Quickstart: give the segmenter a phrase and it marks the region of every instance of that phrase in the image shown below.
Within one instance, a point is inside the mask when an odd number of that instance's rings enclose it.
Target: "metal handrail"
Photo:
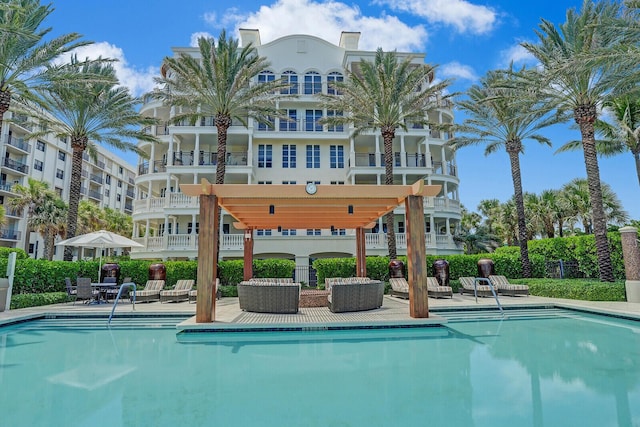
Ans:
[[[476,302],[477,304],[477,286],[478,282],[486,282],[490,288],[500,310],[502,316],[503,314],[504,317],[504,312],[502,307],[500,303],[496,292],[494,287],[492,283],[488,278],[476,277],[474,280],[474,293]]]
[[[123,289],[128,288],[133,288],[133,298],[132,302],[133,306],[133,310],[135,310],[136,291],[136,287],[135,283],[131,282],[127,282],[122,284],[115,299],[112,309],[111,313],[108,320],[108,327],[110,324],[113,316],[118,302],[121,296]]]

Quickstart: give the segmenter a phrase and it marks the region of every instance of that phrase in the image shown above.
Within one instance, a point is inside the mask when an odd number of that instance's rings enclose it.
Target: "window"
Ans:
[[[344,147],[342,146],[330,145],[330,168],[344,168]]]
[[[272,168],[272,144],[260,144],[258,148],[259,148],[258,153],[258,168]]]
[[[323,126],[318,121],[322,118],[322,110],[306,110],[305,115],[305,131],[311,132],[316,131],[323,131]]]
[[[105,182],[106,184],[110,185],[111,183],[111,177],[110,175],[106,175]]]
[[[105,197],[109,197],[110,195],[110,191],[109,189],[105,189],[104,192]]]
[[[118,193],[116,199],[119,203],[121,200],[121,195],[119,194]]]
[[[281,235],[284,236],[293,236],[297,235],[297,230],[295,229],[282,229],[281,231]]]
[[[330,181],[330,184],[333,185],[343,185],[346,183],[343,181]]]
[[[284,144],[282,150],[282,168],[296,168],[296,145],[290,144]]]
[[[62,197],[63,193],[63,189],[59,187],[55,187],[55,191],[58,196],[61,197]]]
[[[258,181],[258,185],[271,185],[272,183],[272,181]]]
[[[45,150],[45,143],[43,141],[37,140],[36,145],[37,150],[44,152]]]
[[[269,116],[266,118],[266,122],[258,122],[258,130],[261,131],[273,131],[275,128],[275,120],[273,117]]]
[[[297,131],[297,110],[293,109],[288,109],[287,114],[288,120],[282,119],[280,121],[280,131]]]
[[[43,171],[43,162],[38,160],[34,160],[34,169],[39,171]]]
[[[346,229],[337,229],[332,226],[331,231],[331,235],[336,236],[340,235],[341,236],[345,236],[346,234]]]
[[[29,246],[28,252],[29,254],[33,254],[34,252],[35,245],[30,243]]]
[[[401,222],[398,222],[398,233],[405,233],[405,226],[403,221],[399,221]]]
[[[119,169],[119,174],[122,175],[123,173],[123,167],[120,166]]]
[[[118,180],[118,182],[117,187],[120,188],[122,187],[122,181]]]
[[[256,231],[256,235],[259,236],[271,236],[272,234],[272,230],[270,229],[257,229]]]
[[[275,76],[273,72],[269,71],[262,71],[258,76],[258,82],[260,83],[264,83],[271,82],[275,81]]]
[[[229,234],[230,232],[230,225],[228,224],[223,224],[222,228],[223,234]]]
[[[56,177],[60,179],[64,179],[64,171],[61,169],[57,169],[56,172]]]
[[[282,74],[282,78],[285,83],[289,83],[290,85],[289,87],[281,90],[281,94],[294,94],[294,95],[298,94],[298,78],[297,74],[293,71],[286,71]]]
[[[189,221],[187,229],[187,234],[192,234],[193,228],[193,223]],[[196,222],[195,225],[195,233],[197,234],[199,231],[199,222]]]
[[[338,125],[328,125],[327,130],[330,132],[342,132],[344,131],[344,127],[343,123]],[[342,111],[332,110],[327,110],[327,117],[342,116],[343,116],[343,112]]]
[[[342,74],[338,72],[332,72],[328,75],[327,80],[327,93],[331,95],[342,95],[342,92],[335,87],[332,83],[339,82],[343,82],[344,79]]]
[[[321,229],[307,229],[307,236],[320,236],[321,234]]]
[[[66,153],[62,151],[58,151],[58,159],[62,161],[65,161],[66,159]]]
[[[306,160],[307,168],[320,168],[320,145],[306,145]]]
[[[304,94],[308,95],[312,95],[317,93],[321,93],[321,77],[319,73],[315,72],[307,72],[304,77]]]
[[[282,184],[285,185],[296,185],[297,182],[295,181],[282,181]]]

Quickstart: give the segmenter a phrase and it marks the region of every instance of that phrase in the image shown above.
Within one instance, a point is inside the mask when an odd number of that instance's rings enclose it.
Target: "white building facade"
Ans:
[[[385,176],[383,139],[379,131],[364,133],[354,137],[352,128],[322,126],[317,120],[327,115],[314,93],[332,91],[327,82],[346,78],[345,71],[363,59],[372,60],[376,52],[358,50],[359,33],[343,33],[338,46],[309,35],[290,35],[262,45],[258,30],[241,30],[241,45],[252,42],[260,55],[268,59],[270,67],[259,76],[256,82],[287,77],[293,84],[290,93],[297,96],[280,100],[278,107],[286,110],[289,120],[274,119],[271,126],[250,121],[247,128],[235,122],[228,130],[225,184],[306,184],[310,182],[335,185],[384,184]],[[197,258],[198,199],[181,194],[179,185],[198,183],[204,178],[215,183],[217,140],[217,130],[211,117],[204,118],[197,124],[170,125],[173,110],[148,96],[140,112],[159,119],[163,124],[147,129],[161,139],[159,145],[143,142],[138,146],[150,156],[138,166],[136,182],[136,199],[133,206],[134,236],[145,248],[132,248],[131,258],[192,259]],[[411,184],[422,179],[429,185],[442,185],[442,191],[437,197],[425,198],[425,222],[427,254],[462,254],[462,250],[452,239],[460,221],[459,182],[454,152],[445,145],[452,135],[420,126],[415,126],[407,131],[398,130],[394,142],[394,183]],[[297,266],[307,267],[314,258],[355,256],[355,230],[274,229],[254,231],[254,255],[256,259],[273,257],[295,259]],[[241,259],[243,255],[243,232],[233,227],[234,218],[223,211],[220,229],[220,259]],[[383,217],[366,235],[366,252],[368,256],[387,255],[385,221]],[[406,254],[404,207],[394,210],[398,255]],[[452,103],[443,99],[429,115],[430,122],[453,123]],[[174,48],[174,54],[188,53],[195,56],[199,55],[197,48]],[[424,55],[411,54],[417,63],[424,63]]]
[[[0,203],[6,210],[6,222],[0,229],[0,246],[26,249],[30,257],[38,258],[43,255],[44,245],[41,234],[34,232],[27,233],[27,212],[22,212],[12,209],[7,202],[17,195],[13,190],[14,185],[19,184],[28,186],[28,177],[45,182],[68,204],[72,162],[72,149],[68,138],[64,140],[50,136],[31,139],[32,129],[26,118],[14,117],[10,110],[5,117],[12,120],[4,121],[0,135],[1,147],[3,154],[0,166]],[[98,157],[95,161],[85,152],[83,157],[81,197],[90,201],[102,208],[107,207],[128,214],[132,214],[135,195],[135,166],[97,144]],[[54,247],[54,259],[63,259],[63,248]]]

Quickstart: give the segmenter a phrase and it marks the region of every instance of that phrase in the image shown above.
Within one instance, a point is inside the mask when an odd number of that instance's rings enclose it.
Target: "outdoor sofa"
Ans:
[[[301,283],[269,281],[250,281],[240,282],[237,287],[240,309],[249,312],[272,313],[298,313]]]
[[[337,278],[325,279],[326,286],[330,289],[330,293],[328,297],[328,304],[330,311],[336,313],[369,310],[376,309],[382,306],[383,302],[384,288],[384,284],[382,281],[359,277],[352,278]]]

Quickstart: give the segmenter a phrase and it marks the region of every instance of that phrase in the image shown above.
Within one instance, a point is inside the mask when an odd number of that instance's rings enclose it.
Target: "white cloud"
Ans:
[[[433,23],[440,23],[452,26],[460,33],[470,32],[476,34],[484,34],[490,32],[497,23],[497,12],[491,8],[484,6],[476,5],[464,0],[375,0],[374,3],[382,5],[387,5],[393,9],[413,14],[424,18]]]
[[[129,88],[131,94],[135,96],[139,96],[152,90],[154,86],[153,78],[159,75],[159,69],[156,67],[149,67],[145,69],[138,69],[129,65],[121,48],[106,42],[100,42],[75,49],[72,53],[60,58],[60,61],[68,62],[71,54],[76,54],[79,60],[90,59],[97,59],[98,57],[114,59],[118,61],[112,63],[121,85]]]
[[[241,28],[254,28],[259,29],[262,43],[267,43],[280,37],[292,34],[308,34],[316,36],[335,44],[339,42],[341,31],[360,31],[361,35],[359,48],[365,50],[374,50],[381,46],[384,50],[414,51],[424,51],[427,35],[426,29],[422,25],[410,26],[400,21],[397,17],[384,14],[378,17],[363,15],[359,8],[338,1],[290,0],[278,0],[270,6],[261,6],[257,12],[242,16],[234,9],[224,15],[226,22],[237,30]],[[220,26],[220,22],[215,15],[209,14],[204,17],[211,24]]]
[[[533,64],[537,62],[536,58],[526,49],[518,43],[504,50],[500,52],[501,62],[502,62],[501,67],[507,68],[512,62],[515,65],[520,65]]]
[[[190,42],[190,46],[193,47],[197,47],[198,45],[198,39],[202,37],[209,38],[215,38],[214,36],[207,32],[197,32],[192,34],[191,35]]]
[[[462,80],[476,81],[478,77],[472,67],[465,65],[461,64],[455,61],[445,64],[441,65],[438,70],[440,75],[447,78],[464,79]]]

